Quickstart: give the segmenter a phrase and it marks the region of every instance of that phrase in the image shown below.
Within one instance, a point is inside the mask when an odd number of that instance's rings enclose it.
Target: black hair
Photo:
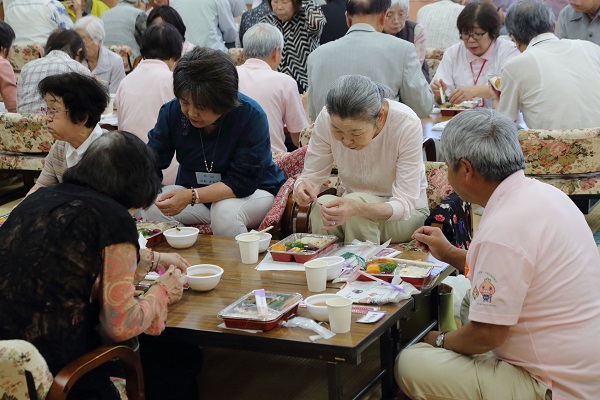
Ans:
[[[157,17],[161,18],[163,22],[168,23],[174,26],[178,31],[182,37],[185,37],[186,27],[179,13],[173,8],[166,5],[162,5],[164,6],[154,7],[149,14],[147,20],[147,26],[150,26]]]
[[[194,105],[200,109],[210,110],[216,114],[224,115],[239,106],[238,93],[238,75],[235,65],[229,56],[221,51],[203,47],[196,47],[182,57],[177,64],[173,74],[174,95],[180,100],[190,94]]]
[[[60,50],[68,54],[73,59],[77,59],[82,60],[86,58],[86,51],[84,43],[80,35],[74,30],[70,29],[58,28],[53,31],[48,38],[45,48],[45,54],[47,54],[54,50]]]
[[[148,208],[153,202],[161,189],[161,182],[155,171],[156,155],[143,141],[131,133],[123,131],[110,131],[103,134],[90,145],[76,165],[66,170],[63,176],[63,181],[65,182],[89,187],[111,198],[128,209],[137,208]]]
[[[89,128],[95,127],[99,120],[109,101],[109,97],[104,87],[98,80],[93,77],[74,72],[52,75],[41,80],[38,86],[39,92],[43,98],[47,94],[51,94],[62,99],[71,121],[75,124],[86,120],[85,126]]]
[[[294,12],[297,13],[301,10],[303,0],[293,0],[292,1],[294,8]],[[272,4],[272,0],[264,0],[262,1],[266,1],[271,11],[273,11]]]
[[[487,32],[492,42],[498,38],[501,26],[500,18],[495,7],[489,3],[470,3],[466,5],[457,18],[457,26],[459,33],[472,33],[476,24],[483,30]]]
[[[391,4],[391,0],[348,0],[346,6],[346,11],[349,16],[358,15],[375,15],[380,14],[386,12],[390,8]]]
[[[15,39],[15,33],[11,26],[4,21],[0,21],[0,52],[4,58],[7,58],[11,47]]]
[[[161,23],[148,26],[143,35],[140,50],[141,54],[144,59],[151,59],[168,60],[172,58],[176,61],[181,57],[183,42],[183,38],[174,26],[168,23]]]

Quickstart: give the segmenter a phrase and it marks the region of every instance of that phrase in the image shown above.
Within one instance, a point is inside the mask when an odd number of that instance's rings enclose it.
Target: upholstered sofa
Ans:
[[[32,44],[28,45],[13,45],[11,55],[10,53],[9,61],[12,67],[15,72],[19,72],[25,64],[34,59],[44,57],[44,52],[43,47],[39,44]]]
[[[529,176],[556,187],[574,199],[587,200],[600,197],[600,127],[598,128],[559,130],[549,130],[531,129],[518,131],[519,141],[525,157],[525,173]]]
[[[131,72],[134,68],[135,61],[133,57],[133,53],[131,48],[126,45],[107,45],[106,48],[120,56],[122,58],[125,71],[127,73]]]
[[[444,49],[430,48],[426,48],[426,54],[425,59],[428,65],[429,69],[429,75],[432,80],[434,76],[440,63],[444,53]]]

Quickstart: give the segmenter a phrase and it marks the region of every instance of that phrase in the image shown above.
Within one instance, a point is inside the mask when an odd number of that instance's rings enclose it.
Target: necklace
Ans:
[[[202,153],[204,158],[204,162],[205,168],[208,173],[211,173],[213,169],[216,150],[222,126],[222,122],[219,126],[219,130],[218,132],[217,139],[214,146],[212,159],[210,164],[210,168],[209,169],[204,149],[202,135],[202,131],[200,134],[201,145],[202,149]]]

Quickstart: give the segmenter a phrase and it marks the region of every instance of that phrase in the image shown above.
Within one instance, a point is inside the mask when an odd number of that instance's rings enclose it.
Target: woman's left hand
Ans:
[[[188,189],[177,189],[160,195],[155,203],[161,212],[166,216],[174,216],[179,214],[186,206],[191,204],[191,191]]]
[[[477,96],[473,92],[472,87],[461,87],[456,89],[450,94],[449,99],[450,103],[455,104],[459,104],[464,101],[468,101]]]
[[[355,200],[344,198],[336,198],[325,205],[321,203],[321,216],[325,224],[326,225],[321,228],[325,230],[337,227],[345,223],[347,219],[353,216],[359,215],[360,206],[364,203]]]
[[[187,273],[187,268],[191,266],[187,260],[177,253],[156,253],[155,251],[155,256],[158,260],[158,270],[164,272],[172,265],[177,269],[181,271],[183,275]]]

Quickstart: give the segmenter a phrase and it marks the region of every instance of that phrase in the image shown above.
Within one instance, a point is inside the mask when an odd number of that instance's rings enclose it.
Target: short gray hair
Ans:
[[[490,109],[482,108],[473,110],[464,111],[453,118],[447,123],[441,138],[441,155],[451,169],[456,170],[461,159],[468,160],[475,170],[479,172],[484,179],[491,181],[501,181],[513,173],[524,169],[524,157],[518,139],[516,124],[508,116]]]
[[[76,21],[73,27],[74,30],[82,30],[86,32],[94,42],[95,44],[99,44],[100,41],[104,41],[106,37],[104,26],[104,22],[99,18],[92,15],[88,15]]]
[[[533,38],[543,33],[554,32],[554,24],[555,18],[551,7],[548,5],[535,0],[524,0],[514,3],[507,11],[505,17],[505,26],[509,35],[513,36],[518,42],[528,45]]]
[[[407,0],[391,0],[391,3],[390,8],[396,6],[394,5],[398,5],[399,6],[401,10],[403,10],[408,14],[410,7],[409,1]]]
[[[267,59],[276,47],[279,47],[281,54],[284,44],[284,39],[280,30],[276,27],[267,23],[258,23],[253,26],[243,35],[244,53],[247,58]]]
[[[327,110],[330,115],[335,115],[342,119],[348,118],[372,121],[375,121],[380,110],[384,99],[389,96],[390,90],[381,84],[374,82],[369,78],[361,75],[344,75],[337,79],[333,84],[326,97],[326,106]]]

